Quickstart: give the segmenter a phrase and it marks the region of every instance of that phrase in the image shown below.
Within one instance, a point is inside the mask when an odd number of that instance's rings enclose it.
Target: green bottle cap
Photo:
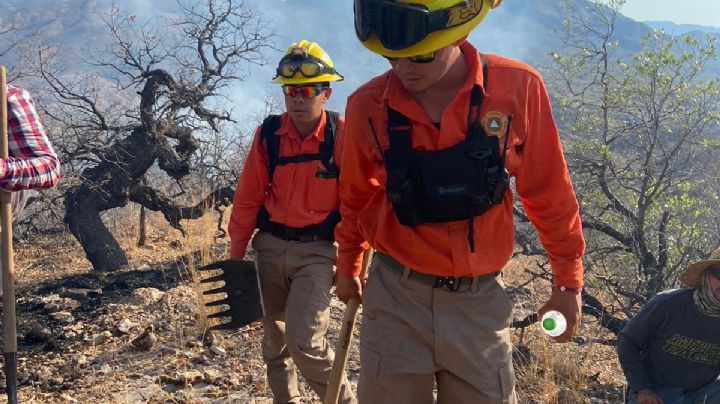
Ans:
[[[556,327],[556,321],[552,318],[547,318],[543,320],[542,325],[545,330],[551,331],[555,329]]]

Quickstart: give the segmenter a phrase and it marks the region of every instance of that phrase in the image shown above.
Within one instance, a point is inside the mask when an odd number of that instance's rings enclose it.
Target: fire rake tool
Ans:
[[[214,309],[221,306],[220,311],[209,314],[207,319],[220,319],[221,322],[211,327],[210,330],[234,330],[245,326],[262,318],[265,314],[262,298],[257,268],[254,262],[235,259],[227,259],[229,260],[219,261],[197,269],[202,272],[214,272],[214,275],[200,280],[200,284],[208,284],[222,282],[222,286],[203,291],[203,295],[209,295],[226,294],[225,298],[204,303],[206,307]]]

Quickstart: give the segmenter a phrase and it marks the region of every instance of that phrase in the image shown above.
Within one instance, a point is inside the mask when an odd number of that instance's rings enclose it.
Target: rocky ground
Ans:
[[[177,254],[178,259],[152,262],[114,273],[102,274],[85,269],[67,269],[50,258],[44,270],[39,270],[37,259],[26,268],[17,292],[18,334],[18,374],[20,403],[270,403],[272,397],[267,385],[260,353],[261,327],[258,323],[233,332],[205,333],[205,311],[198,296],[197,275],[191,262],[201,260],[200,256]],[[588,319],[581,329],[575,344],[551,345],[533,328],[514,331],[519,395],[522,403],[622,403],[622,374],[618,366],[613,347],[597,342],[609,338]],[[516,306],[516,317],[521,318],[539,304],[533,296],[543,296],[541,287],[512,287],[523,283],[523,264],[518,262],[507,268],[509,290]],[[335,345],[343,308],[342,302],[333,301],[330,341]],[[356,338],[348,363],[348,377],[355,388],[359,367]],[[303,383],[305,402],[316,402],[319,398]],[[162,255],[149,251],[145,260]],[[222,253],[224,246],[215,248],[216,257]],[[207,252],[202,260],[207,262],[212,255]],[[3,389],[0,401],[7,400]]]

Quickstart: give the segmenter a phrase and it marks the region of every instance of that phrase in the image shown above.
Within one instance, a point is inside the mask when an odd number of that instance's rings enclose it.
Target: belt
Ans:
[[[270,222],[266,227],[260,230],[266,231],[272,235],[281,239],[289,241],[298,241],[303,242],[323,240],[332,240],[332,237],[330,237],[319,234],[320,230],[320,225],[312,225],[301,228],[296,228],[273,222]]]
[[[408,279],[413,279],[430,286],[452,292],[458,292],[464,290],[470,289],[473,284],[496,278],[500,272],[494,272],[473,277],[467,276],[460,277],[446,276],[439,276],[417,272],[405,266],[390,256],[386,254],[376,251],[375,256],[386,266],[398,273],[403,274],[408,271]]]

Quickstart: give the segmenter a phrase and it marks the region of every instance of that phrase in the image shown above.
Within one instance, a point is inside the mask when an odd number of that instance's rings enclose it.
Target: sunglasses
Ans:
[[[432,63],[435,59],[435,51],[428,53],[407,57],[408,60],[413,63],[419,64]],[[388,60],[392,62],[396,61],[400,58],[395,57],[383,56]]]
[[[720,280],[720,268],[716,267],[708,269],[709,275],[717,279],[718,280]]]
[[[281,60],[276,71],[277,75],[286,78],[293,78],[298,71],[306,78],[313,78],[325,74],[335,74],[335,70],[327,65],[321,60],[310,55],[306,56],[296,55],[288,55]]]
[[[284,95],[288,96],[293,97],[300,95],[305,98],[313,98],[324,92],[327,87],[322,85],[309,85],[301,86],[283,85],[282,87]]]
[[[432,33],[460,25],[480,14],[483,9],[484,1],[480,0],[473,0],[459,1],[455,6],[442,10],[430,11],[423,5],[406,4],[388,0],[354,0],[355,32],[360,41],[367,41],[373,33],[386,49],[399,50],[407,48],[420,42]]]

